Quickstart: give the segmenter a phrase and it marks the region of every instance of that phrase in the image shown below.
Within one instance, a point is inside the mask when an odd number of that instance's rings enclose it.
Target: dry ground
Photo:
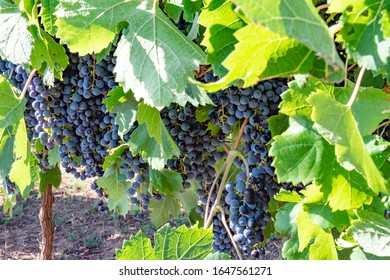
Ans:
[[[75,179],[65,174],[61,188],[54,191],[55,200],[53,208],[55,230],[54,247],[54,259],[77,260],[87,259],[92,260],[109,260],[115,258],[115,248],[122,248],[123,241],[140,230],[144,231],[148,236],[152,237],[155,229],[148,219],[139,220],[135,215],[129,215],[122,217],[115,213],[98,211],[96,206],[97,198],[95,192],[90,189],[88,184]],[[40,203],[37,191],[33,191],[25,202],[19,198],[12,218],[0,212],[0,260],[13,259],[38,259],[40,251],[41,230],[38,218]],[[267,245],[267,253],[264,259],[279,259],[280,240],[270,240]],[[179,226],[189,220],[184,216],[172,221],[173,226]]]

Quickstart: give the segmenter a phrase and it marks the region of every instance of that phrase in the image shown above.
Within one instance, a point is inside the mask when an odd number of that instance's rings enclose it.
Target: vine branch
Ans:
[[[218,207],[218,209],[221,213],[221,216],[222,222],[226,230],[237,253],[240,260],[244,260],[243,259],[242,255],[232,235],[229,227],[226,220],[225,213],[222,207]]]
[[[30,84],[34,76],[37,71],[38,70],[34,69],[33,70],[30,74],[28,78],[20,96],[19,95],[19,100],[21,100],[25,97],[28,87]]]
[[[363,65],[359,73],[354,89],[352,94],[346,106],[351,107],[353,103],[356,98],[359,91],[360,87],[365,71],[366,68],[365,65]]]

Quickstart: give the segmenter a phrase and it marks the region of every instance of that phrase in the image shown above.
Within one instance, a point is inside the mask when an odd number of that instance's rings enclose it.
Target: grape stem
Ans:
[[[351,107],[353,103],[356,98],[359,91],[362,80],[365,72],[366,67],[367,66],[363,65],[359,73],[354,89],[352,94],[346,106]]]
[[[317,11],[321,11],[320,10],[328,8],[330,5],[331,4],[323,4],[321,5],[317,7],[316,6]]]
[[[222,167],[216,175],[212,186],[210,190],[205,208],[205,220],[204,227],[207,228],[210,226],[213,217],[217,211],[217,207],[221,198],[223,190],[224,190],[228,175],[235,158],[239,156],[238,147],[244,132],[244,129],[249,120],[249,119],[245,118],[243,122],[240,129],[239,133],[235,142],[232,150],[228,151],[228,155],[226,161]],[[209,214],[208,209],[212,194],[217,181],[222,171],[224,171],[223,177],[220,183],[218,190],[217,196],[213,206],[212,206]]]
[[[221,216],[222,222],[228,234],[240,260],[243,260],[241,253],[232,235],[229,227],[226,220],[225,213],[222,207],[219,206],[218,209],[221,213]]]
[[[20,96],[19,95],[19,100],[21,100],[25,97],[28,87],[30,84],[37,70],[35,69],[33,69],[33,70],[30,74],[28,78]]]
[[[342,25],[340,23],[336,23],[338,24],[333,25],[330,27],[329,28],[330,34],[331,32],[332,37],[342,29]]]

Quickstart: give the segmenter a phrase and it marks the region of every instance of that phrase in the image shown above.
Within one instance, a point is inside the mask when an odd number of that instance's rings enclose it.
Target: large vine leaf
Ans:
[[[318,58],[315,53],[295,40],[275,33],[263,27],[252,24],[248,24],[234,33],[234,35],[239,42],[235,44],[235,48],[221,64],[230,72],[216,82],[207,84],[201,84],[203,88],[209,91],[216,91],[227,87],[237,80],[243,80],[243,87],[249,87],[256,84],[259,80],[277,76],[285,76],[296,73],[311,73],[323,79],[327,75],[325,67]]]
[[[318,91],[310,96],[308,100],[313,107],[312,118],[315,123],[314,128],[328,141],[335,146],[335,151],[338,162],[347,170],[355,170],[363,175],[371,189],[376,193],[380,192],[387,193],[389,192],[384,178],[375,165],[366,148],[353,114],[351,108],[338,102],[327,93]]]
[[[358,211],[359,220],[354,221],[351,226],[347,231],[348,234],[353,237],[360,247],[367,253],[382,257],[390,257],[390,222],[380,215],[376,213],[367,211]]]
[[[136,0],[132,1],[120,0],[107,1],[103,0],[84,0],[80,1],[68,0],[60,0],[56,13],[58,30],[57,35],[63,43],[67,43],[71,51],[77,52],[81,55],[94,52],[98,53],[108,46],[115,38],[116,32],[126,26],[122,33],[122,37],[118,43],[115,55],[118,57],[116,66],[114,70],[117,82],[122,83],[125,92],[132,90],[137,101],[143,99],[145,103],[154,107],[162,108],[179,99],[187,96],[186,91],[188,80],[207,58],[201,49],[178,30],[163,13],[159,8],[155,0]]]
[[[145,11],[134,14],[129,23],[129,27],[124,30],[122,39],[119,41],[115,55],[119,57],[114,71],[116,74],[116,80],[123,84],[124,90],[132,89],[137,100],[143,99],[145,103],[154,107],[161,108],[168,105],[172,102],[179,100],[183,103],[182,99],[187,96],[186,90],[189,78],[194,77],[194,71],[198,69],[200,64],[204,64],[206,59],[205,55],[198,46],[193,43],[179,31],[159,9],[152,11]]]
[[[24,108],[25,102],[18,99],[11,85],[4,76],[0,76],[0,96],[1,100],[0,107],[0,129],[7,128],[9,126],[18,124],[19,120],[23,118],[24,114]]]
[[[167,223],[154,234],[154,248],[151,241],[142,231],[138,232],[135,236],[131,236],[129,240],[124,241],[122,249],[116,249],[116,258],[119,260],[192,260],[215,259],[223,260],[230,259],[228,255],[221,253],[213,253],[212,249],[213,237],[212,230],[211,228],[207,229],[199,228],[197,224],[188,229],[185,225],[178,228],[173,228],[168,224]]]
[[[0,56],[4,59],[11,61],[16,64],[28,64],[30,60],[34,39],[30,32],[28,31],[29,21],[25,18],[16,5],[5,0],[0,0]]]
[[[328,27],[324,21],[319,15],[311,0],[299,0],[292,2],[289,0],[278,0],[274,1],[262,0],[233,0],[249,19],[251,19],[254,23],[259,24],[270,30],[283,36],[295,39],[323,58],[334,70],[340,72],[336,75],[340,80],[343,79],[344,66],[337,52],[334,44],[333,37]]]
[[[245,25],[245,21],[241,20],[237,13],[234,12],[234,5],[232,2],[225,0],[213,0],[203,9],[198,20],[198,23],[206,27],[203,40],[201,44],[206,47],[207,53],[207,62],[213,65],[214,74],[218,76],[223,76],[227,74],[227,69],[221,64],[234,49],[234,46],[238,41],[233,35],[235,31],[239,29]]]
[[[361,65],[367,66],[367,68],[384,75],[390,79],[390,38],[388,29],[385,28],[389,26],[388,12],[390,9],[390,2],[386,0],[332,0],[328,11],[331,13],[343,13],[340,22],[343,27],[339,33],[338,38],[343,43],[346,48],[347,54]]]
[[[278,136],[274,137],[274,141],[270,150],[269,153],[274,159],[272,164],[275,168],[278,179],[284,182],[291,182],[294,184],[302,183],[306,185],[312,181],[328,174],[323,174],[324,166],[330,165],[334,157],[334,152],[331,146],[315,131],[310,128],[312,124],[308,122],[299,122],[290,117],[290,126],[284,133]]]

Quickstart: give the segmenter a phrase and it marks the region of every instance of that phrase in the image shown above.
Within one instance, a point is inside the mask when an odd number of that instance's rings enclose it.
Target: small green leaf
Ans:
[[[162,145],[158,144],[155,139],[150,137],[145,124],[140,124],[134,131],[131,135],[131,142],[129,143],[130,149],[133,154],[140,154],[143,159],[147,160],[151,167],[151,168],[159,170],[163,169],[168,159],[170,159],[174,156],[179,156],[180,154],[179,150],[174,142],[168,132],[164,129],[162,133]]]
[[[277,215],[276,213],[275,228],[279,233],[287,235],[290,231],[296,230],[296,221],[298,213],[301,211],[302,205],[303,204],[297,203],[287,203],[279,209]]]
[[[104,170],[108,169],[111,166],[117,165],[120,161],[121,159],[121,155],[129,149],[129,148],[128,144],[123,144],[111,150],[109,155],[105,157],[103,165]]]
[[[14,149],[15,135],[13,131],[13,127],[8,127],[4,129],[0,129],[0,174],[3,178],[8,175],[11,169],[11,167],[14,161],[13,151]]]
[[[19,121],[23,118],[24,114],[24,108],[25,102],[18,99],[12,87],[6,78],[0,75],[0,96],[1,100],[0,107],[0,130],[12,125],[17,125]]]
[[[128,132],[129,132],[132,126],[136,120],[136,114],[138,107],[138,102],[134,98],[133,94],[130,92],[124,92],[122,87],[119,86],[112,90],[108,94],[108,98],[104,99],[102,103],[107,105],[107,110],[111,112],[116,114],[115,117],[115,123],[119,126],[118,133],[122,136]]]
[[[163,130],[167,130],[166,129],[161,118],[160,113],[156,108],[151,107],[143,102],[140,102],[138,108],[137,119],[139,124],[141,124],[145,123],[146,125],[149,136],[155,139],[157,143],[161,145],[162,143],[162,138]]]
[[[385,180],[376,167],[366,148],[357,124],[350,107],[349,107],[338,102],[328,94],[322,91],[318,91],[309,97],[309,102],[313,107],[312,118],[315,123],[314,127],[325,139],[335,146],[335,151],[338,161],[345,169],[350,171],[354,169],[364,176],[370,188],[376,193],[380,192],[389,193]]]
[[[208,114],[212,108],[211,104],[206,106],[200,106],[196,108],[195,115],[196,121],[201,123],[209,120],[209,116]]]
[[[129,240],[125,240],[121,249],[116,249],[116,259],[119,260],[156,260],[156,256],[150,240],[141,230],[135,236],[131,236]]]
[[[286,115],[279,113],[278,115],[274,115],[269,117],[268,119],[268,123],[270,131],[271,131],[272,137],[274,137],[281,134],[288,129],[289,125],[289,119]]]
[[[172,194],[176,192],[180,192],[181,189],[182,191],[183,185],[182,187],[183,180],[180,174],[169,169],[157,170],[150,168],[149,170],[150,182],[150,186],[157,190],[161,193],[165,195],[167,195]]]
[[[131,183],[127,181],[126,175],[121,170],[118,164],[111,165],[106,171],[105,169],[104,175],[97,180],[98,186],[104,189],[111,199],[115,201],[120,201],[125,195],[127,198],[127,190],[131,187]]]
[[[194,190],[195,189],[189,188],[191,189],[185,189],[187,190],[175,194],[179,200],[185,212],[186,211],[188,213],[197,206],[199,198],[196,194]]]
[[[41,193],[45,192],[49,185],[51,185],[56,188],[59,188],[61,184],[61,171],[58,165],[50,169],[47,169],[45,173],[40,172],[40,179],[39,190]]]
[[[130,205],[129,200],[127,196],[123,196],[121,199],[117,200],[115,200],[110,197],[109,196],[107,205],[110,211],[115,211],[121,215],[124,216],[130,211]]]
[[[180,19],[181,15],[183,11],[183,0],[164,0],[165,4],[164,5],[164,12],[176,23],[178,23]]]
[[[282,257],[289,260],[308,260],[309,258],[309,248],[306,248],[303,252],[299,252],[298,250],[299,244],[298,236],[296,231],[293,231],[290,239],[286,241],[283,245],[282,252]]]
[[[171,216],[175,218],[176,217],[180,214],[180,205],[178,201],[173,198],[169,196],[165,198],[158,201],[154,199],[151,200],[149,205],[149,209],[151,210],[150,214],[150,218],[153,224],[157,227],[159,227],[168,221]]]
[[[23,117],[19,122],[16,129],[14,147],[14,161],[12,165],[11,170],[9,174],[9,179],[16,184],[21,194],[25,195],[29,193],[30,189],[34,187],[31,183],[32,183],[32,176],[31,169],[32,171],[31,160],[31,145],[27,137],[26,124]]]
[[[48,159],[49,165],[54,166],[57,164],[60,164],[61,160],[60,154],[59,151],[59,145],[55,143],[54,147],[55,148],[48,151]]]

